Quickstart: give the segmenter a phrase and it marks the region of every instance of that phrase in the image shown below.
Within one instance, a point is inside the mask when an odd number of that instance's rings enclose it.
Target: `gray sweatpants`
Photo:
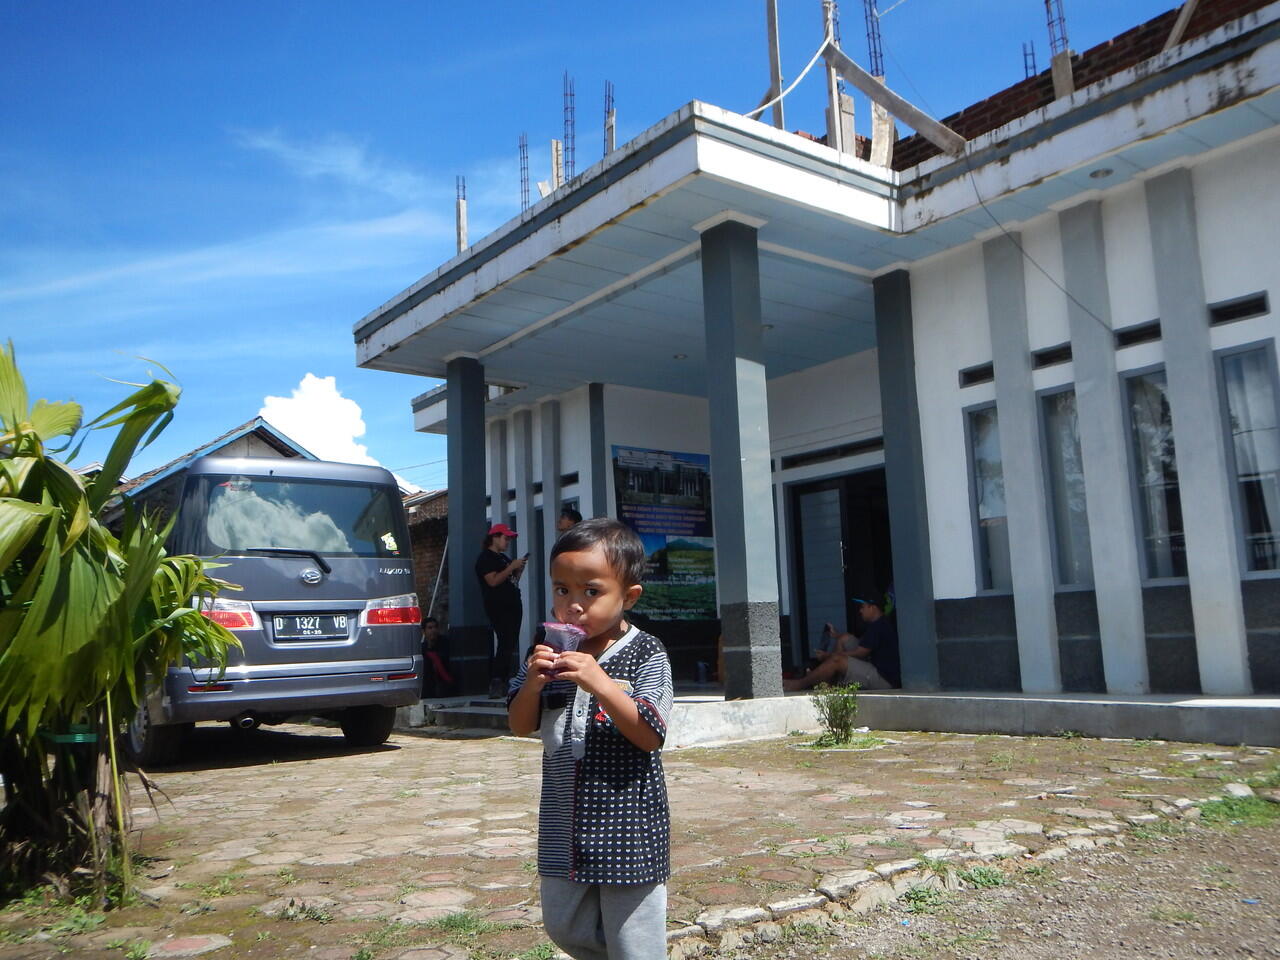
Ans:
[[[667,895],[665,882],[629,885],[580,883],[552,877],[541,877],[541,904],[543,924],[550,939],[575,960],[665,960],[667,953],[665,934]]]

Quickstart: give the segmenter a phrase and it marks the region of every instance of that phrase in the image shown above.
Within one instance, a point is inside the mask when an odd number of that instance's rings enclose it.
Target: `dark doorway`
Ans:
[[[880,598],[892,583],[892,562],[886,485],[884,468],[874,468],[789,487],[793,538],[793,615],[799,643],[792,646],[802,664],[818,639],[824,623],[831,622],[839,629],[856,629],[856,610],[849,598],[869,592]]]

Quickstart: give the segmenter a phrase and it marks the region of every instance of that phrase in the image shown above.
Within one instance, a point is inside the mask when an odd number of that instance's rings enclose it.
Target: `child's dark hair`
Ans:
[[[613,518],[601,517],[581,521],[569,529],[556,542],[550,554],[550,562],[563,553],[587,551],[598,545],[602,547],[611,568],[626,587],[641,583],[646,565],[646,556],[644,546],[638,535],[628,527]]]

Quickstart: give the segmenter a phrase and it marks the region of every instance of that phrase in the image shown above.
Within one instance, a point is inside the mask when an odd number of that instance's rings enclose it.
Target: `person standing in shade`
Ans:
[[[512,670],[522,618],[522,602],[517,583],[528,559],[528,554],[513,560],[506,551],[518,534],[504,523],[497,523],[490,528],[475,566],[476,574],[480,582],[485,610],[497,638],[496,650],[491,656],[489,668],[489,696],[498,698],[504,695]]]

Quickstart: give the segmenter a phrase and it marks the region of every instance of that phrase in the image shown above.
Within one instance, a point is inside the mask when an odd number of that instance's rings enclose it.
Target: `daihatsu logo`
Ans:
[[[300,574],[300,578],[303,583],[310,585],[315,585],[320,583],[322,579],[322,574],[318,569],[312,568],[306,568]]]

